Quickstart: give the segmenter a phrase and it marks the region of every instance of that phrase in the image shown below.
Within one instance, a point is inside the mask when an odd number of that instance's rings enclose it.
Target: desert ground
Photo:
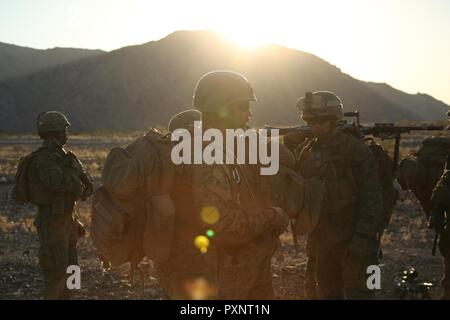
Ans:
[[[19,159],[38,147],[40,142],[35,136],[22,136],[0,135],[0,299],[41,299],[40,291],[43,282],[38,263],[38,253],[39,243],[33,222],[36,209],[30,205],[22,206],[14,204],[8,196],[13,186],[14,176]],[[393,279],[404,267],[413,266],[418,271],[420,280],[437,282],[437,287],[430,289],[430,295],[434,300],[440,296],[439,280],[442,273],[442,260],[439,254],[432,256],[431,252],[434,236],[433,231],[427,229],[427,222],[425,216],[413,195],[405,192],[397,204],[390,223],[382,239],[383,258],[380,262],[382,273],[382,282],[381,289],[376,291],[376,299],[398,299],[398,293],[394,290]],[[128,277],[129,266],[125,265],[105,272],[101,269],[89,232],[87,236],[79,240],[79,261],[82,272],[82,288],[74,292],[74,299],[165,299],[153,272],[151,261],[145,259],[140,263],[145,275],[145,287],[143,293],[140,283],[131,286]],[[287,231],[281,237],[281,246],[273,260],[273,279],[277,299],[285,299],[290,300],[305,299],[303,284],[306,263],[305,246],[305,238],[300,237],[298,247],[294,246],[291,234]],[[68,148],[78,155],[95,180],[97,186],[100,182],[100,174],[102,165],[110,149],[114,146],[125,145],[140,133],[130,135],[117,135],[73,136],[69,141]],[[401,155],[405,156],[418,149],[423,138],[424,134],[405,134],[402,143]],[[89,229],[90,223],[90,212],[89,203],[79,202],[76,208],[84,225]],[[390,150],[394,144],[390,141],[383,144]]]

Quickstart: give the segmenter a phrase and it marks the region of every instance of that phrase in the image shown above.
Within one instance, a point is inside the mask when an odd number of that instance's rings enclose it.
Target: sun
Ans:
[[[264,35],[258,32],[245,31],[239,30],[227,30],[225,31],[221,31],[221,34],[228,40],[234,43],[243,48],[251,50],[256,49],[261,46],[270,42],[268,39],[264,37]]]

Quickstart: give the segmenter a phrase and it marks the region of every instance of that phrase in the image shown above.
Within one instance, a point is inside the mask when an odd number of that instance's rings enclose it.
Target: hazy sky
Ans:
[[[263,42],[277,43],[316,54],[356,78],[369,81],[384,82],[409,93],[428,93],[450,105],[450,0],[296,0],[286,1],[202,0],[156,1],[134,0],[0,0],[0,41],[34,48],[69,47],[94,48],[109,50],[159,39],[176,30],[206,29],[219,31],[243,45],[251,46]]]

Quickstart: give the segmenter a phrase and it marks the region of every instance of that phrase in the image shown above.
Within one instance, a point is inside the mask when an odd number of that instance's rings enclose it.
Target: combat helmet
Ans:
[[[39,134],[50,132],[54,132],[63,131],[71,125],[67,118],[63,113],[56,111],[48,111],[38,115],[37,120],[37,129]]]
[[[450,110],[447,111],[447,116],[449,119],[450,121]],[[448,130],[450,130],[450,125],[449,125],[445,128]]]
[[[204,74],[196,84],[193,100],[193,107],[202,112],[212,113],[216,113],[228,107],[235,102],[244,101],[257,101],[253,88],[247,79],[239,73],[225,70],[220,70],[218,71],[214,71]]]
[[[339,121],[343,119],[343,106],[341,101],[339,97],[333,93],[328,91],[317,91],[312,93],[310,92],[306,92],[305,96],[297,100],[296,107],[300,110],[302,119],[306,121],[308,118],[323,117],[330,117],[334,118]]]
[[[194,123],[194,121],[200,121],[201,119],[201,113],[197,110],[193,109],[189,109],[184,111],[183,111],[176,114],[171,118],[168,124],[168,132],[172,132],[177,129],[188,129],[192,127]]]

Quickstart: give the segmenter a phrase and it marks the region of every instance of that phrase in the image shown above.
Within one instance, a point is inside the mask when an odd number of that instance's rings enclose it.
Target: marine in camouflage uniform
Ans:
[[[367,145],[358,139],[335,129],[337,122],[343,118],[342,104],[339,98],[331,92],[321,91],[313,93],[307,93],[305,97],[298,100],[297,105],[302,113],[302,118],[311,126],[315,137],[302,145],[298,151],[297,166],[298,171],[305,179],[316,177],[325,181],[326,191],[324,208],[317,227],[309,236],[307,246],[308,256],[315,259],[313,267],[318,284],[318,297],[322,299],[369,299],[372,295],[366,285],[367,276],[366,272],[367,266],[377,264],[378,233],[380,228],[382,216],[382,198],[377,165],[373,156]]]
[[[263,207],[257,200],[257,196],[253,189],[255,178],[250,167],[246,165],[213,164],[209,165],[182,165],[177,168],[177,181],[173,196],[176,207],[176,216],[174,240],[171,256],[166,263],[165,278],[174,285],[176,297],[188,298],[247,299],[273,299],[272,281],[270,267],[271,258],[278,246],[278,236],[287,226],[289,218],[282,209]],[[222,130],[248,127],[250,102],[256,100],[249,82],[239,74],[227,71],[215,71],[204,75],[196,85],[193,104],[202,114],[203,130],[214,128]],[[195,237],[209,235],[203,246],[195,247],[194,242]]]
[[[442,299],[449,300],[450,298],[450,227],[449,223],[450,205],[450,170],[445,170],[433,191],[431,200],[434,207],[431,213],[430,222],[430,227],[440,233],[439,245],[439,249],[444,259],[444,276],[441,283],[444,289]]]
[[[423,145],[415,155],[404,159],[400,162],[397,173],[397,180],[404,190],[412,190],[419,201],[421,206],[430,222],[430,228],[437,229],[441,233],[441,237],[439,241],[439,249],[444,258],[444,276],[442,282],[444,289],[443,299],[450,299],[450,262],[449,253],[450,243],[449,228],[443,225],[448,218],[449,188],[448,172],[445,169],[446,160],[449,154],[450,141],[448,137],[440,136],[434,136],[424,139]]]
[[[206,284],[212,283],[212,279],[207,278],[206,268],[207,264],[204,260],[205,256],[194,246],[194,239],[200,232],[198,228],[199,222],[191,218],[195,216],[192,203],[191,180],[191,173],[184,164],[171,169],[169,168],[174,166],[169,158],[170,162],[162,165],[171,171],[174,170],[177,181],[168,182],[168,189],[173,189],[170,193],[170,197],[177,208],[175,227],[169,248],[170,253],[168,259],[153,259],[157,279],[167,298],[172,299],[184,299],[207,298],[212,294]],[[193,135],[194,121],[201,121],[201,113],[195,109],[190,109],[175,114],[170,120],[167,127],[170,134],[178,129],[186,129]]]
[[[67,140],[67,134],[66,129],[70,124],[66,117],[61,113],[56,111],[51,111],[38,115],[37,126],[39,136],[44,140],[43,145],[37,152],[28,169],[29,188],[33,203],[39,207],[35,223],[40,241],[39,258],[40,267],[44,277],[44,299],[68,299],[70,295],[66,285],[67,275],[66,271],[69,265],[78,265],[77,242],[78,236],[84,235],[84,229],[74,212],[74,203],[81,198],[85,199],[93,192],[93,186],[91,180],[84,170],[81,163],[72,152],[66,151],[63,147]]]
[[[400,161],[396,175],[399,183],[404,190],[411,190],[419,201],[422,208],[428,218],[433,206],[431,199],[432,192],[437,182],[443,173],[447,157],[450,153],[450,138],[445,136],[431,136],[423,140],[421,148],[416,152]]]

